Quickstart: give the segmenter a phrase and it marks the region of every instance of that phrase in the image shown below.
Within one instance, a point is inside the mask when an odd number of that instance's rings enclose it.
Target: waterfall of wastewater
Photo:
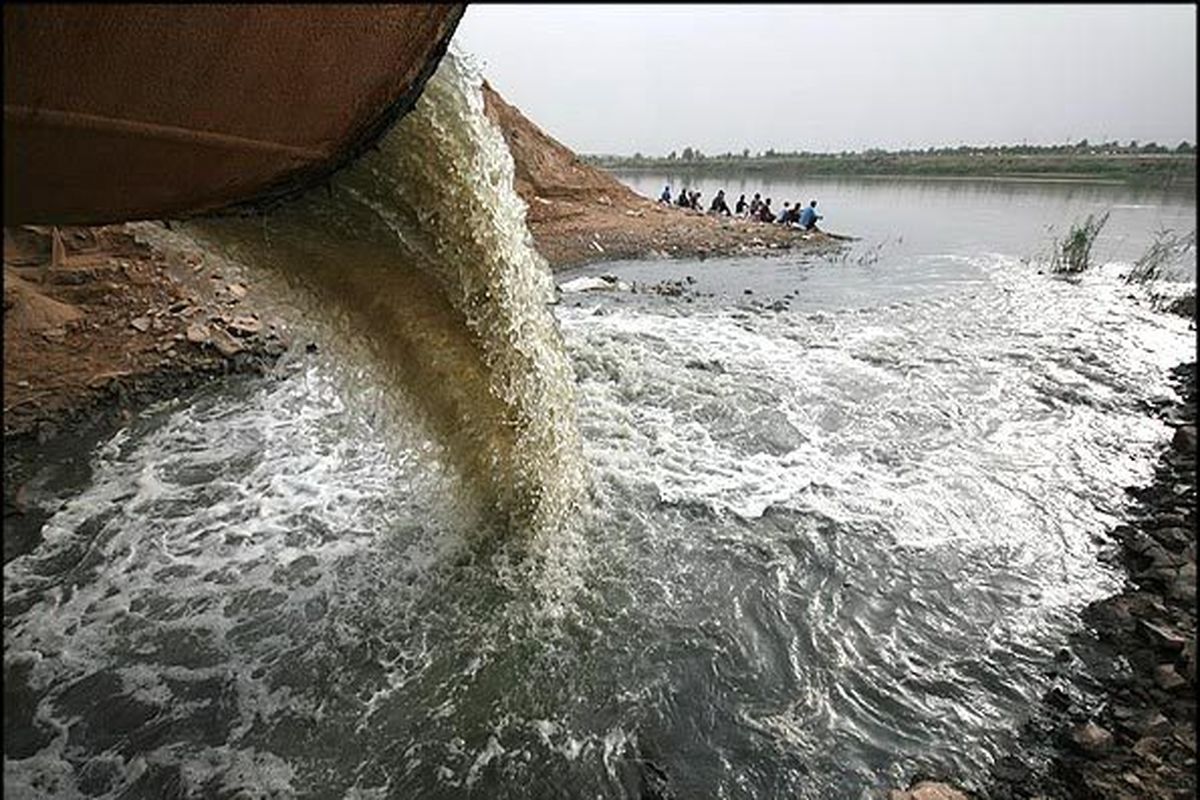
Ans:
[[[360,394],[370,383],[383,386],[390,414],[417,421],[436,444],[437,459],[454,477],[458,499],[508,530],[532,537],[562,524],[578,504],[584,482],[573,374],[552,310],[554,285],[545,261],[533,250],[523,203],[514,190],[514,162],[500,132],[485,115],[478,69],[449,51],[415,107],[384,136],[375,149],[335,176],[329,191],[316,189],[260,218],[217,218],[187,222],[186,233],[256,272],[287,283],[289,299],[310,322],[331,332],[337,358],[349,365],[341,371],[346,395]]]

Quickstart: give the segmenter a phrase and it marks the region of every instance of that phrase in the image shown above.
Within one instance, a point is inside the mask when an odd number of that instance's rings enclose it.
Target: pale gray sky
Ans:
[[[493,87],[546,131],[579,152],[661,155],[691,145],[708,154],[749,149],[833,151],[941,145],[1021,143],[1055,144],[1082,139],[1154,142],[1173,147],[1183,140],[1196,143],[1196,7],[1192,5],[1017,5],[1013,6],[701,5],[468,5],[455,38],[460,46],[477,57]]]

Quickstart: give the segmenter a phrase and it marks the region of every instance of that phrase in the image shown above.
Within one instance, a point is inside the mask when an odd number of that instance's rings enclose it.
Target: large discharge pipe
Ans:
[[[414,104],[441,59],[465,8],[461,5],[239,5],[4,4],[4,224],[90,225],[261,209],[320,184],[365,151]]]

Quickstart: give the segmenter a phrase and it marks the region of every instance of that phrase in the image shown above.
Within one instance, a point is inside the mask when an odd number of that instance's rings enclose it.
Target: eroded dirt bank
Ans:
[[[797,249],[817,251],[840,247],[838,240],[822,232],[804,233],[784,226],[715,215],[664,205],[642,197],[606,173],[584,164],[574,153],[545,133],[484,83],[485,112],[501,130],[514,157],[517,192],[528,206],[527,221],[537,248],[555,270],[599,261],[651,257],[700,257],[741,254],[754,255]]]

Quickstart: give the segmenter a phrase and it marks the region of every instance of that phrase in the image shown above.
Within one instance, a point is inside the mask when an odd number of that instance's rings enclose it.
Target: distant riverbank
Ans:
[[[759,173],[797,177],[876,177],[979,178],[1019,180],[1094,181],[1161,186],[1196,185],[1196,158],[1194,152],[1046,152],[1024,153],[1005,150],[967,150],[969,151],[830,153],[742,156],[728,155],[713,157],[692,155],[691,159],[666,157],[584,156],[585,163],[611,170],[661,172],[684,175],[696,174]]]

